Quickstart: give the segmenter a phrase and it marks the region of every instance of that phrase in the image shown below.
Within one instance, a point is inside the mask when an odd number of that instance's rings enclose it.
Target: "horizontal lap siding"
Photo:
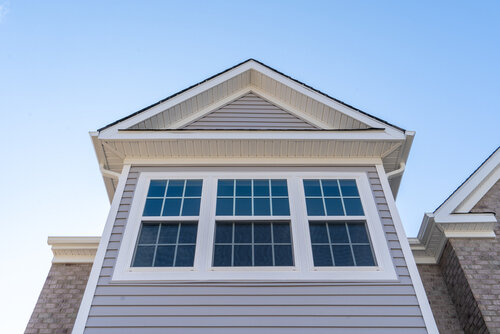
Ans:
[[[397,283],[357,282],[332,283],[316,282],[290,283],[231,283],[113,284],[110,280],[138,176],[140,171],[147,168],[132,168],[107,250],[87,323],[85,333],[121,334],[136,333],[152,334],[161,333],[280,333],[386,333],[427,333],[401,248],[375,168],[368,169],[368,175],[386,237],[399,279]]]

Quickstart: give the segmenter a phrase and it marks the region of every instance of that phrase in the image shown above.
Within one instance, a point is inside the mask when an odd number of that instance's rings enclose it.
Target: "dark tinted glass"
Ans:
[[[163,199],[147,199],[145,205],[143,216],[160,216],[163,202]]]
[[[200,203],[200,198],[185,198],[184,201],[182,208],[182,216],[197,216],[199,215]]]
[[[158,246],[155,261],[155,266],[162,267],[172,267],[174,264],[174,262],[175,246]]]
[[[254,180],[254,196],[268,196],[270,195],[269,188],[269,180]]]
[[[196,243],[197,229],[197,224],[193,224],[183,223],[185,224],[181,224],[179,236],[179,242],[180,244],[187,243]]]
[[[272,196],[288,196],[287,185],[287,181],[285,180],[271,180],[271,190]]]
[[[166,195],[168,197],[181,197],[183,196],[184,186],[185,180],[170,180],[168,184]]]
[[[219,198],[217,199],[216,210],[216,215],[220,215],[225,216],[223,215],[228,215],[232,216],[233,214],[233,198]]]
[[[324,196],[340,196],[337,180],[323,180],[321,181],[322,183]]]
[[[185,197],[199,197],[201,196],[202,188],[202,180],[187,180],[186,182]]]
[[[177,249],[177,252],[175,262],[175,266],[178,267],[189,267],[193,266],[195,250],[195,246],[193,245],[179,245]]]
[[[273,233],[274,243],[291,243],[290,228],[289,224],[284,224],[274,223],[273,226]]]
[[[214,266],[232,266],[231,260],[232,256],[232,246],[228,245],[216,245],[214,251]]]
[[[349,243],[349,238],[347,232],[346,225],[343,223],[339,224],[329,224],[329,229],[331,242],[334,243]]]
[[[287,216],[290,214],[288,198],[272,198],[272,214],[276,216]]]
[[[158,242],[160,244],[174,244],[177,242],[177,238],[178,234],[179,224],[162,224],[160,232],[160,234]]]
[[[346,212],[346,215],[364,215],[363,209],[359,198],[343,198]]]
[[[252,266],[252,246],[250,245],[235,245],[234,248],[234,266]]]
[[[271,243],[271,224],[267,223],[255,223],[254,226],[254,242],[257,243]]]
[[[311,239],[312,243],[327,243],[329,242],[328,237],[326,225],[325,223],[310,223],[310,231]]]
[[[236,180],[236,196],[251,196],[252,193],[251,188],[251,180]]]
[[[165,193],[166,185],[167,181],[165,180],[151,180],[150,183],[149,191],[148,192],[147,197],[163,197]]]
[[[335,266],[353,266],[354,264],[352,256],[351,249],[349,245],[333,245],[332,247],[335,264]]]
[[[237,243],[251,243],[252,241],[252,225],[249,223],[236,223],[234,226],[234,242]]]
[[[316,266],[331,266],[333,265],[331,253],[329,245],[312,245],[313,257],[315,267]]]
[[[216,226],[216,231],[215,242],[218,243],[230,243],[232,242],[233,230],[233,224],[231,223],[217,223]]]
[[[233,196],[234,192],[234,180],[218,180],[217,196]]]
[[[250,198],[236,198],[235,203],[236,207],[235,208],[235,215],[238,216],[251,216],[252,214],[252,199]]]
[[[183,199],[172,199],[166,198],[165,201],[163,209],[163,216],[178,216],[180,215],[180,211],[182,200]]]
[[[152,244],[156,243],[159,226],[158,224],[143,224],[138,242],[140,244]]]
[[[151,267],[152,265],[155,247],[153,246],[138,246],[136,252],[134,261],[133,266],[136,267]]]
[[[257,216],[266,216],[271,215],[270,208],[270,198],[254,198],[254,215]]]
[[[272,266],[273,264],[272,247],[271,245],[255,245],[254,248],[254,258],[255,266]]]
[[[366,228],[364,223],[352,223],[354,224],[349,224],[349,231],[352,244],[353,243],[368,243],[369,241],[367,234]]]
[[[291,245],[275,245],[274,247],[275,259],[275,266],[293,266],[293,261],[292,250]]]
[[[342,193],[342,196],[359,196],[358,190],[356,185],[356,181],[354,180],[339,180],[340,185]]]
[[[303,181],[304,187],[304,189],[306,197],[309,196],[319,196],[323,195],[321,193],[320,183],[319,180],[305,180]]]
[[[344,215],[344,212],[341,199],[339,198],[325,198],[325,203],[326,207],[327,215],[333,216]]]
[[[306,198],[306,200],[307,212],[308,216],[321,216],[325,215],[323,202],[322,198]]]
[[[354,256],[355,256],[357,266],[374,266],[375,264],[371,248],[369,245],[353,245]]]

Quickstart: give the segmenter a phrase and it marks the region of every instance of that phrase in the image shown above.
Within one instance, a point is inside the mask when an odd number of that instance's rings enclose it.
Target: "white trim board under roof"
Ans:
[[[417,238],[409,239],[417,263],[438,263],[448,238],[495,238],[494,228],[497,221],[494,213],[474,213],[470,211],[496,183],[500,178],[500,146],[467,179],[432,213],[425,213]]]
[[[275,70],[255,60],[250,59],[172,96],[109,125],[91,134],[110,199],[115,190],[117,176],[126,160],[147,162],[177,158],[221,158],[225,159],[292,158],[344,159],[380,158],[387,172],[401,170],[391,178],[392,191],[396,194],[414,134],[358,110]],[[237,110],[233,107],[249,96],[256,97],[264,107],[261,118],[257,107],[247,100],[245,107]],[[229,118],[225,118],[223,113],[228,111]]]

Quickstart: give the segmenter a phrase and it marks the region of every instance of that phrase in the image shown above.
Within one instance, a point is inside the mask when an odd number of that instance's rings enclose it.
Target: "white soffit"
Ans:
[[[417,239],[413,240],[412,249],[418,263],[438,263],[448,238],[496,238],[494,230],[497,221],[494,213],[477,213],[469,212],[500,179],[500,147],[484,161],[478,169],[452,193],[449,198],[432,213],[425,213]]]

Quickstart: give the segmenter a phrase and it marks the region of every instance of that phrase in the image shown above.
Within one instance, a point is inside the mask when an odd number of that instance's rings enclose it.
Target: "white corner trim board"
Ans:
[[[382,165],[377,165],[376,167],[388,205],[402,250],[418,300],[427,330],[429,334],[438,334],[439,332],[422,282],[414,259],[411,251],[409,242],[406,236],[403,225],[392,194],[385,171]]]
[[[102,236],[100,240],[99,244],[93,265],[79,309],[73,329],[72,334],[83,334],[85,326],[90,310],[91,304],[97,284],[98,279],[104,258],[118,210],[130,169],[130,165],[124,165],[122,171],[106,222]]]

